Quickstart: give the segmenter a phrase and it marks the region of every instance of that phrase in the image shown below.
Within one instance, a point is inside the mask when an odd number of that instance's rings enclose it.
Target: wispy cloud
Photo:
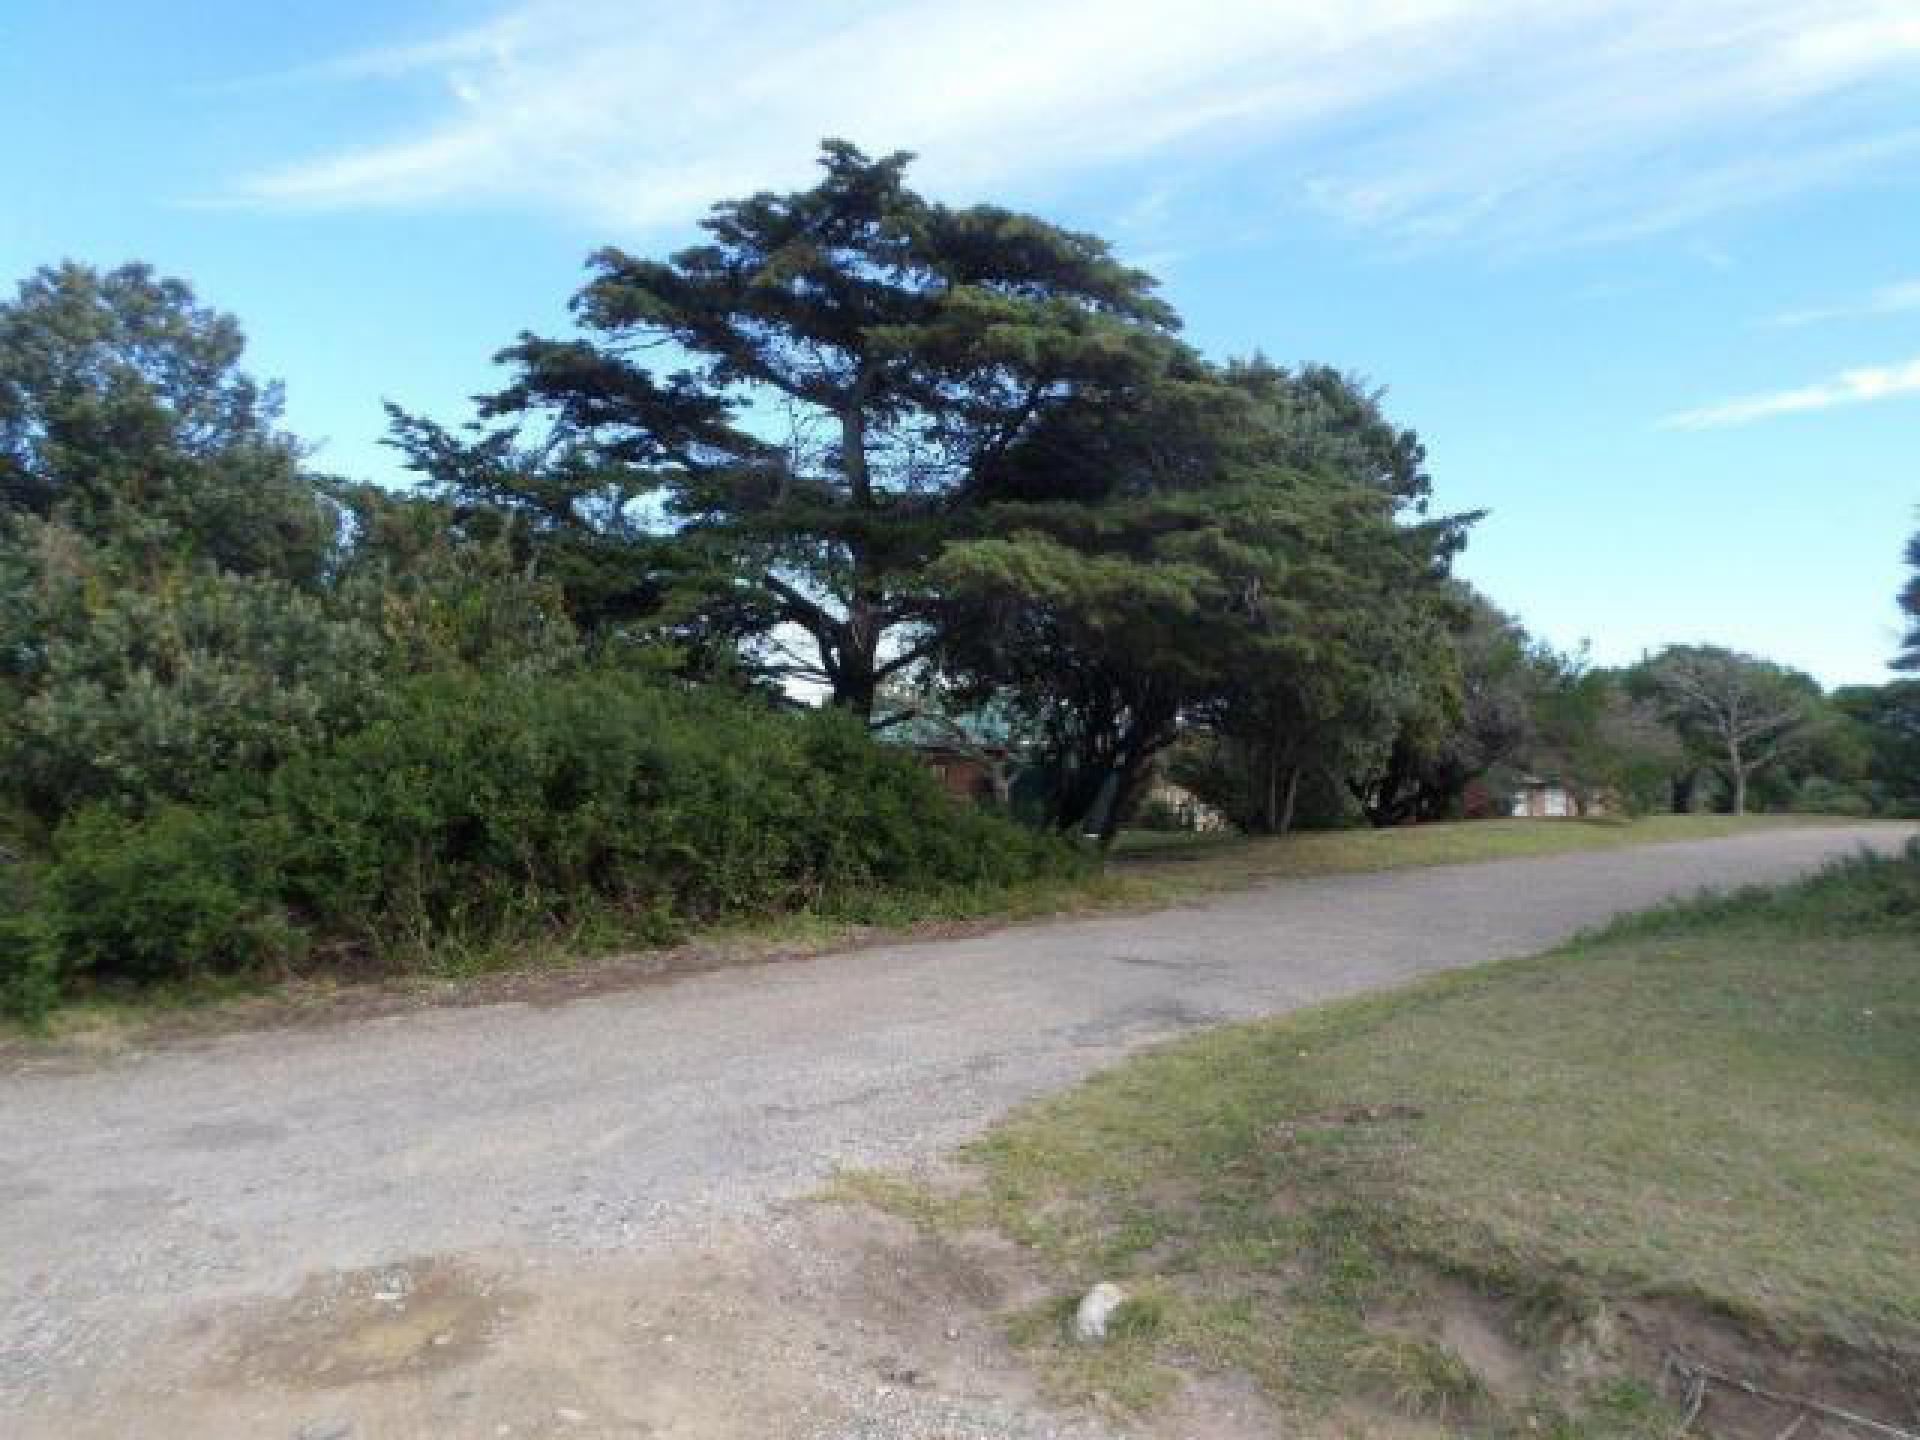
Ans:
[[[1920,78],[1920,14],[1909,0],[1352,0],[969,0],[852,0],[836,5],[727,0],[691,5],[609,0],[514,0],[480,25],[332,62],[319,73],[369,93],[425,84],[433,102],[392,131],[249,178],[238,188],[253,203],[319,208],[499,203],[553,207],[640,229],[684,222],[716,195],[804,179],[814,139],[837,134],[877,149],[914,148],[935,188],[1038,183],[1051,175],[1198,147],[1255,158],[1304,202],[1409,242],[1484,236],[1510,246],[1637,234],[1879,172],[1920,151],[1920,128],[1898,125],[1900,90]]]
[[[1920,393],[1920,357],[1904,364],[1848,369],[1827,380],[1797,388],[1738,397],[1706,407],[1680,412],[1661,421],[1661,429],[1699,430],[1734,427],[1784,415],[1830,409]]]
[[[1920,278],[1885,285],[1860,298],[1851,301],[1784,311],[1767,318],[1766,325],[1779,328],[1797,328],[1839,320],[1869,318],[1920,310]]]

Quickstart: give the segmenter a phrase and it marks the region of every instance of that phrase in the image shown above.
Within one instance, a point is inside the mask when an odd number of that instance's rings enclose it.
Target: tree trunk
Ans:
[[[1697,779],[1694,771],[1688,770],[1676,774],[1672,777],[1670,785],[1670,811],[1675,814],[1690,814],[1693,810]]]
[[[1116,769],[1111,801],[1102,820],[1098,836],[1098,847],[1103,857],[1110,852],[1121,821],[1132,808],[1145,767],[1138,759],[1131,756]]]
[[[1052,786],[1051,805],[1052,812],[1051,821],[1055,830],[1065,836],[1081,832],[1087,819],[1097,804],[1110,776],[1110,771],[1103,761],[1096,763],[1081,756],[1071,773]]]
[[[869,544],[857,534],[849,542],[852,564],[852,583],[840,638],[840,672],[835,681],[834,703],[848,709],[870,723],[876,698],[885,588]],[[866,448],[866,419],[864,408],[867,384],[864,372],[855,382],[840,413],[842,440],[842,467],[847,480],[850,508],[863,514],[875,508]]]
[[[1297,764],[1289,768],[1277,833],[1284,834],[1290,833],[1294,822],[1301,773],[1301,769]]]
[[[833,704],[853,712],[864,722],[871,722],[877,694],[877,638],[867,603],[857,596],[850,607],[851,617],[843,629],[839,650],[839,667],[834,677]]]
[[[1732,772],[1733,787],[1732,800],[1732,813],[1737,816],[1744,815],[1746,810],[1748,775],[1745,769],[1737,767]]]

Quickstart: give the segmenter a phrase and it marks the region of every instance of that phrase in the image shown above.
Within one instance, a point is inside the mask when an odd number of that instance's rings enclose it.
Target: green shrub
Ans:
[[[326,752],[293,761],[273,779],[272,804],[290,838],[288,896],[326,927],[382,943],[496,935],[609,910],[647,930],[747,911],[829,907],[869,886],[906,888],[1010,882],[1065,864],[1062,851],[1010,824],[953,803],[914,760],[875,745],[859,725],[841,714],[780,713],[754,698],[713,691],[683,691],[615,672],[527,682],[498,677],[439,674],[401,687],[371,724]]]
[[[1896,857],[1863,853],[1837,860],[1805,879],[1780,886],[1752,886],[1724,892],[1708,892],[1694,898],[1617,919],[1598,932],[1605,935],[1657,934],[1739,923],[1791,928],[1809,935],[1825,937],[1864,933],[1911,932],[1920,937],[1920,839],[1915,839]]]
[[[83,980],[191,980],[210,974],[253,970],[294,957],[302,939],[280,909],[278,870],[268,824],[219,811],[169,806],[136,820],[103,806],[80,811],[55,833],[54,857],[41,878],[32,934],[40,983],[67,988]]]
[[[780,711],[756,696],[676,689],[624,673],[538,678],[440,673],[405,682],[380,701],[366,726],[196,808],[168,804],[141,816],[101,805],[82,810],[55,831],[50,860],[0,936],[0,988],[13,1011],[42,1011],[57,992],[99,982],[167,982],[281,967],[320,941],[414,955],[444,945],[486,945],[586,923],[657,939],[682,925],[732,915],[806,908],[864,918],[911,908],[911,895],[956,896],[1065,870],[1079,863],[1066,846],[954,801],[912,757],[875,744],[855,719],[836,713]]]
[[[44,940],[29,874],[21,863],[0,861],[0,1014],[35,1023],[56,1005],[59,995],[57,959]]]
[[[1861,792],[1823,776],[1809,776],[1794,794],[1789,808],[1795,812],[1860,817],[1872,814],[1874,809],[1872,800]]]
[[[330,616],[318,600],[276,580],[187,572],[165,578],[152,590],[112,587],[83,568],[61,604],[47,604],[35,618],[31,660],[17,663],[26,676],[0,728],[0,762],[8,766],[8,793],[50,826],[91,801],[105,801],[132,811],[172,801],[202,802],[241,775],[261,776],[285,758],[319,745],[361,721],[376,689],[379,640],[370,627]]]

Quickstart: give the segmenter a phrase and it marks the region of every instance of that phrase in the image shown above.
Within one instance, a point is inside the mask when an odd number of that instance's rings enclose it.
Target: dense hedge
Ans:
[[[170,804],[136,819],[102,806],[80,811],[55,832],[50,862],[12,882],[29,890],[0,937],[0,981],[19,1010],[86,981],[178,979],[292,963],[322,945],[378,956],[452,941],[483,944],[595,919],[656,936],[689,922],[781,909],[854,910],[866,895],[1010,883],[1074,866],[1067,849],[995,816],[951,801],[913,759],[876,744],[844,714],[782,712],[751,696],[672,689],[622,674],[591,674],[542,680],[443,674],[405,683],[384,699],[368,724],[259,778],[234,777],[225,798],[192,808]]]

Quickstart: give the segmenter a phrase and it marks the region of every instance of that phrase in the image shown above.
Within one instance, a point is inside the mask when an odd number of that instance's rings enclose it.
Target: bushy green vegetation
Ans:
[[[272,812],[288,834],[288,884],[298,906],[339,927],[364,919],[388,931],[495,930],[603,904],[668,925],[760,910],[831,909],[870,889],[1013,882],[1061,865],[1065,849],[980,810],[951,802],[912,758],[875,746],[855,719],[837,712],[782,712],[720,693],[672,691],[626,675],[589,674],[531,689],[509,679],[433,679],[404,686],[375,722],[324,754],[298,759],[274,778]]]
[[[290,966],[329,947],[376,959],[428,955],[438,946],[484,944],[596,925],[604,935],[660,939],[689,924],[784,909],[856,915],[874,891],[908,894],[1015,883],[1069,871],[1078,862],[1066,846],[945,796],[922,766],[873,744],[857,721],[839,713],[781,711],[725,693],[677,690],[632,674],[587,671],[530,685],[515,677],[449,673],[396,683],[366,724],[284,763],[258,784],[235,778],[198,807],[164,802],[137,814],[96,803],[59,824],[44,864],[13,868],[26,902],[10,933],[0,981],[21,1009],[83,982],[166,981]]]
[[[933,1227],[996,1226],[1033,1248],[1053,1272],[1066,1305],[1096,1279],[1112,1279],[1155,1304],[1156,1327],[1099,1350],[1068,1343],[1055,1305],[1009,1318],[1057,1386],[1071,1396],[1151,1406],[1188,1368],[1245,1370],[1300,1427],[1375,1410],[1415,1414],[1449,1434],[1673,1435],[1683,1431],[1684,1390],[1660,1391],[1662,1347],[1634,1328],[1626,1307],[1665,1317],[1669,1345],[1737,1343],[1751,1354],[1837,1356],[1826,1397],[1872,1413],[1920,1360],[1920,1122],[1913,1110],[1920,997],[1920,847],[1904,859],[1853,859],[1799,885],[1706,898],[1635,917],[1545,956],[1478,969],[1381,996],[1174,1043],[1020,1112],[967,1152],[979,1183],[949,1190],[860,1181],[843,1188]]]

